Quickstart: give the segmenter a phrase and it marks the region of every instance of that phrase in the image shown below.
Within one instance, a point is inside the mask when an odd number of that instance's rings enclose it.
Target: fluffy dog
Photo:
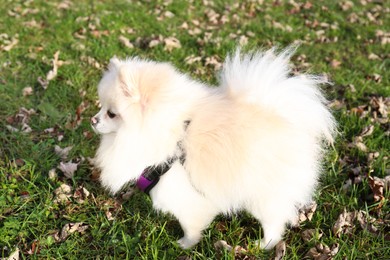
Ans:
[[[174,214],[184,231],[184,237],[178,241],[182,248],[190,248],[199,242],[203,231],[219,213],[230,214],[244,209],[261,222],[265,235],[260,243],[261,247],[269,249],[281,240],[286,225],[296,219],[298,205],[303,205],[310,201],[321,169],[321,160],[326,142],[333,142],[335,120],[326,106],[326,101],[318,86],[323,82],[320,78],[310,75],[292,76],[289,66],[289,60],[293,52],[293,47],[280,52],[273,49],[263,52],[242,53],[238,50],[226,60],[220,74],[220,87],[210,87],[179,72],[170,64],[132,58],[121,60],[115,57],[110,60],[109,66],[98,86],[101,109],[91,120],[94,129],[103,136],[96,155],[96,162],[101,171],[101,184],[112,193],[118,192],[126,183],[138,181],[139,187],[149,192],[155,209]]]

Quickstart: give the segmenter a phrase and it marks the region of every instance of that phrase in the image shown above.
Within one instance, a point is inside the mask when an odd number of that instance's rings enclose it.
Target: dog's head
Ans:
[[[101,180],[104,186],[114,193],[118,191],[128,180],[136,180],[145,168],[151,165],[159,164],[177,152],[177,144],[184,134],[184,123],[188,118],[191,100],[195,98],[196,92],[189,90],[193,83],[185,76],[179,73],[170,65],[166,63],[157,63],[149,61],[144,61],[137,58],[122,60],[113,57],[98,86],[98,91],[101,107],[100,111],[91,119],[91,124],[96,132],[103,135],[96,157],[96,163],[102,171]]]
[[[171,95],[170,90],[170,86],[174,85],[175,80],[179,74],[169,65],[164,63],[157,63],[149,61],[145,61],[135,58],[124,60],[120,60],[115,57],[110,60],[108,68],[98,86],[98,92],[101,108],[99,112],[91,118],[91,123],[95,131],[100,134],[116,133],[122,127],[133,128],[141,126],[144,120],[141,119],[147,114],[151,114],[163,110],[162,105],[166,104]]]

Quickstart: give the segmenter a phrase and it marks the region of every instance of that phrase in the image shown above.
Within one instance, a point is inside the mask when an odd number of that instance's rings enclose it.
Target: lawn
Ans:
[[[390,173],[389,166],[390,136],[389,118],[390,96],[390,2],[382,0],[332,1],[210,1],[123,1],[50,1],[36,0],[18,1],[0,0],[0,251],[0,259],[8,259],[12,253],[22,259],[271,259],[390,259],[390,208],[389,199]],[[301,44],[292,60],[295,72],[309,72],[327,77],[333,84],[322,86],[338,123],[339,134],[334,147],[329,150],[315,198],[317,205],[301,213],[301,224],[288,230],[278,250],[263,251],[254,244],[261,234],[261,225],[245,212],[235,216],[219,216],[205,232],[203,240],[191,250],[181,250],[175,242],[183,233],[173,217],[153,211],[149,196],[130,188],[115,196],[108,194],[97,181],[99,175],[90,164],[100,140],[90,127],[89,118],[98,111],[96,86],[110,58],[132,56],[173,63],[180,70],[210,84],[216,84],[218,72],[225,56],[240,44],[244,49],[278,47],[285,47],[293,43]]]

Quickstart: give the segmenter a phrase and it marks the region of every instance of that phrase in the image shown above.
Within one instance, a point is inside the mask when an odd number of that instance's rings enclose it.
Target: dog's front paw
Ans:
[[[181,248],[184,249],[188,249],[192,247],[198,243],[199,239],[190,239],[184,236],[185,237],[183,237],[177,241]]]

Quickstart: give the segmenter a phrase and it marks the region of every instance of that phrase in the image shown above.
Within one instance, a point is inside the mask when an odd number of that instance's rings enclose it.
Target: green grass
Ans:
[[[205,65],[206,57],[215,56],[219,61],[234,48],[242,35],[248,38],[247,48],[278,46],[284,47],[295,41],[301,41],[301,45],[292,61],[300,71],[309,71],[318,74],[325,73],[334,84],[323,87],[330,100],[338,100],[343,103],[334,113],[339,123],[340,134],[333,150],[327,156],[316,199],[318,206],[312,220],[302,223],[300,227],[289,229],[285,236],[287,251],[284,259],[302,259],[311,248],[320,243],[328,245],[339,243],[339,250],[334,259],[390,259],[390,225],[389,192],[385,191],[380,210],[366,178],[367,174],[381,178],[390,174],[388,161],[390,146],[388,124],[374,120],[375,114],[380,115],[372,102],[373,97],[390,97],[390,43],[381,43],[390,37],[381,35],[380,31],[390,34],[389,3],[385,1],[353,1],[353,6],[343,12],[340,1],[296,1],[301,8],[297,9],[285,1],[265,1],[262,5],[248,0],[236,6],[235,1],[213,1],[207,6],[200,1],[173,1],[168,4],[164,1],[76,1],[66,8],[59,8],[60,1],[0,1],[0,83],[0,257],[6,257],[18,247],[22,259],[87,259],[91,258],[140,259],[175,259],[186,256],[196,259],[233,259],[234,255],[228,251],[220,252],[214,248],[215,241],[224,240],[230,245],[244,247],[247,252],[236,257],[241,259],[272,258],[276,252],[259,250],[254,244],[261,234],[261,225],[245,213],[230,217],[219,216],[204,233],[204,238],[194,249],[182,251],[175,242],[182,234],[179,225],[172,217],[152,211],[150,198],[138,192],[129,200],[109,196],[93,178],[90,166],[86,160],[81,163],[72,179],[66,179],[57,168],[58,178],[49,178],[48,172],[59,165],[61,158],[54,153],[54,146],[74,146],[67,158],[74,160],[93,156],[98,144],[98,137],[90,130],[89,117],[98,112],[96,86],[104,67],[112,56],[126,57],[135,55],[154,60],[171,62],[181,70],[198,79],[212,84],[216,82],[216,72],[212,65]],[[357,222],[351,234],[338,237],[332,232],[332,227],[344,209],[348,211],[362,210],[375,218],[378,231],[374,234],[362,229]],[[82,202],[73,196],[65,203],[55,202],[55,190],[63,183],[69,184],[74,191],[83,185],[91,194]],[[52,80],[46,90],[37,82],[38,77],[45,78],[48,71],[52,69],[51,59],[56,51],[60,51],[60,60],[71,62],[59,67],[57,77]],[[6,125],[21,129],[21,124],[14,118],[21,107],[36,110],[27,123],[33,131],[26,133],[9,131]],[[74,232],[62,241],[56,241],[53,235],[67,224],[81,222],[89,226],[85,232]],[[182,46],[169,52],[161,44],[149,49],[150,40],[174,36]],[[350,143],[369,125],[374,125],[374,133],[362,139],[368,151],[362,152]],[[356,167],[360,167],[361,182],[344,191],[343,186]],[[301,232],[311,228],[323,233],[321,238],[303,242]],[[71,127],[75,121],[77,108],[81,103],[88,104],[87,109],[81,113],[82,119],[78,127]],[[135,45],[131,49],[123,46],[118,39],[121,34],[126,37]],[[190,55],[203,57],[200,62],[188,64],[183,61]],[[19,42],[9,51],[2,50],[14,36]],[[216,24],[209,20],[210,9],[220,15]],[[83,56],[94,58],[100,65],[100,69],[90,65]],[[22,96],[22,90],[29,85],[33,90],[32,96]],[[379,152],[375,159],[368,160],[369,153]],[[199,28],[200,34],[193,35],[188,31]],[[163,16],[166,11],[172,12],[173,17]],[[369,59],[369,54],[376,54],[378,59]],[[339,65],[331,66],[333,60],[339,61]],[[227,18],[228,22],[221,23],[222,16]],[[381,75],[379,81],[374,79],[375,74]],[[36,26],[25,24],[35,20]],[[356,15],[357,22],[349,22]],[[188,29],[181,28],[187,22]],[[53,132],[44,131],[53,127]]]

